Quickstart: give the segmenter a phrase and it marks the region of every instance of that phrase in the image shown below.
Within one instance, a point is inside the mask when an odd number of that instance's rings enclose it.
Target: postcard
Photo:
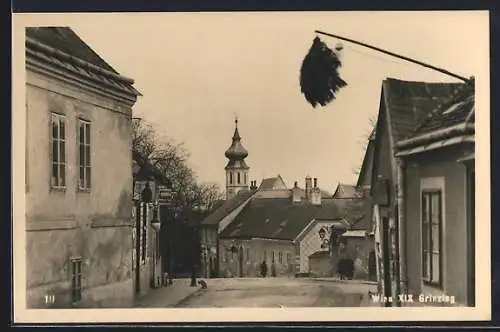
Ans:
[[[297,322],[489,320],[491,314],[489,72],[489,23],[487,11],[382,12],[324,12],[77,13],[13,14],[13,194],[14,318],[18,323],[247,322]]]

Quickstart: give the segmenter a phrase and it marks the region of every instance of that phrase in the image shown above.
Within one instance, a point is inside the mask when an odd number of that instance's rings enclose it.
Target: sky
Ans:
[[[67,15],[57,20],[58,24],[69,26],[103,58],[121,74],[135,79],[135,86],[143,95],[134,107],[134,116],[140,116],[154,125],[158,132],[184,144],[190,154],[189,163],[202,182],[214,182],[224,188],[226,159],[224,153],[231,143],[236,115],[243,146],[249,151],[250,180],[258,180],[280,174],[290,188],[295,180],[302,186],[306,175],[317,178],[320,187],[333,193],[339,182],[355,184],[357,178],[353,171],[360,167],[364,153],[363,147],[371,128],[370,118],[377,116],[382,80],[388,77],[429,82],[456,82],[455,78],[343,41],[341,76],[349,85],[339,91],[337,99],[327,106],[313,109],[300,92],[299,75],[301,64],[315,37],[315,29],[365,42],[437,66],[466,77],[484,75],[488,56],[488,21],[486,12],[373,12],[191,13],[81,14]],[[339,41],[329,37],[319,36],[333,49]]]

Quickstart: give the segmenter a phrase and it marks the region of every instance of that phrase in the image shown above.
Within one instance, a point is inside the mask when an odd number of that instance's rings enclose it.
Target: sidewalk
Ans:
[[[202,291],[199,286],[195,287],[190,286],[191,279],[173,279],[173,285],[156,289],[152,289],[145,295],[137,299],[134,304],[134,307],[143,308],[157,308],[174,307],[181,302],[194,295]]]

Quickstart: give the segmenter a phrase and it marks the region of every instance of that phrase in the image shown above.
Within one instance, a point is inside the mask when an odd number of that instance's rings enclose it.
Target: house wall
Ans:
[[[268,270],[268,276],[271,276],[272,259],[274,251],[276,270],[276,276],[293,276],[295,273],[295,246],[292,241],[286,240],[250,239],[236,241],[232,239],[220,239],[219,243],[220,267],[220,271],[219,275],[222,277],[240,277],[239,254],[230,252],[232,244],[241,245],[242,249],[243,263],[243,277],[261,277],[260,264],[266,259]],[[282,263],[279,262],[279,253],[282,253]]]
[[[312,256],[309,257],[309,272],[312,276],[319,277],[329,277],[334,275],[329,255],[327,253],[326,255]]]
[[[395,192],[395,175],[393,170],[394,156],[391,146],[384,99],[384,91],[381,92],[381,100],[377,122],[376,135],[374,151],[373,166],[371,180],[371,188],[372,212],[375,205],[379,205],[378,214],[381,223],[386,217],[391,225],[396,225],[395,214],[395,205],[396,201]],[[395,270],[394,265],[384,266],[382,249],[385,245],[381,237],[375,246],[377,251],[379,272],[378,285],[378,289],[381,293],[390,288],[393,295],[396,291],[394,282],[391,286],[384,284],[384,276],[388,275],[392,276],[392,281],[394,281]],[[386,206],[380,205],[381,199],[378,192],[374,190],[379,176],[388,181],[388,188],[389,200]],[[393,252],[396,246],[394,242],[389,244]],[[380,223],[378,230],[382,236],[382,226]],[[374,215],[371,213],[373,219]]]
[[[201,275],[207,278],[211,277],[214,272],[216,275],[217,247],[217,231],[216,226],[205,226],[201,228],[200,233],[201,245],[204,249],[206,254],[202,259],[201,266]]]
[[[370,279],[369,272],[369,256],[370,252],[374,250],[374,242],[373,238],[348,237],[347,242],[346,253],[349,258],[354,261],[354,279],[361,279],[366,280]]]
[[[328,251],[328,246],[325,248],[321,248],[322,243],[319,234],[319,230],[322,228],[330,229],[331,226],[338,223],[331,222],[327,222],[315,221],[312,227],[298,240],[300,251],[299,250],[300,262],[300,268],[299,273],[306,273],[310,271],[309,262],[309,256],[314,253],[318,251],[323,250]],[[328,232],[325,236],[326,239],[329,239],[330,235]]]
[[[444,291],[447,295],[455,296],[457,302],[466,303],[467,299],[467,261],[468,255],[474,254],[474,248],[468,248],[467,223],[466,168],[464,164],[455,162],[462,153],[458,150],[442,150],[419,159],[409,159],[405,174],[406,186],[406,220],[407,268],[409,291],[417,294],[436,290],[429,287],[423,287],[422,278],[422,265],[421,250],[422,246],[421,219],[421,194],[422,186],[439,187],[443,190],[443,215],[444,225],[442,230],[443,238],[443,289],[437,291]]]
[[[379,126],[377,129],[377,142],[374,153],[374,159],[372,179],[372,183],[371,188],[374,189],[374,183],[377,179],[378,175],[389,181],[389,185],[391,189],[390,200],[390,205],[387,207],[381,207],[381,216],[392,216],[395,203],[395,185],[393,176],[392,161],[394,157],[392,151],[390,144],[386,120],[379,120]],[[375,204],[377,202],[378,198],[375,194],[372,198]],[[385,119],[384,111],[381,111],[381,118]]]
[[[80,306],[129,306],[133,299],[132,256],[132,226],[131,218],[132,196],[131,141],[131,107],[109,98],[102,97],[37,73],[27,70],[26,102],[27,114],[26,206],[27,246],[27,307],[45,307],[44,295],[55,295],[55,306],[70,307],[70,274],[69,265],[71,257],[82,257],[85,263],[82,267],[83,279],[83,299]],[[55,190],[50,188],[50,142],[51,132],[50,117],[51,111],[66,115],[66,190]],[[91,121],[92,190],[83,193],[77,189],[78,172],[77,157],[77,117]]]

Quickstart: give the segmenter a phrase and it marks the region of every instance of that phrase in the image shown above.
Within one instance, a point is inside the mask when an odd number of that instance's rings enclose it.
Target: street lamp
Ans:
[[[154,213],[153,218],[151,222],[151,226],[158,232],[160,231],[161,225],[160,221],[158,217],[159,213],[159,205],[158,201],[155,201],[153,204],[153,209]]]

